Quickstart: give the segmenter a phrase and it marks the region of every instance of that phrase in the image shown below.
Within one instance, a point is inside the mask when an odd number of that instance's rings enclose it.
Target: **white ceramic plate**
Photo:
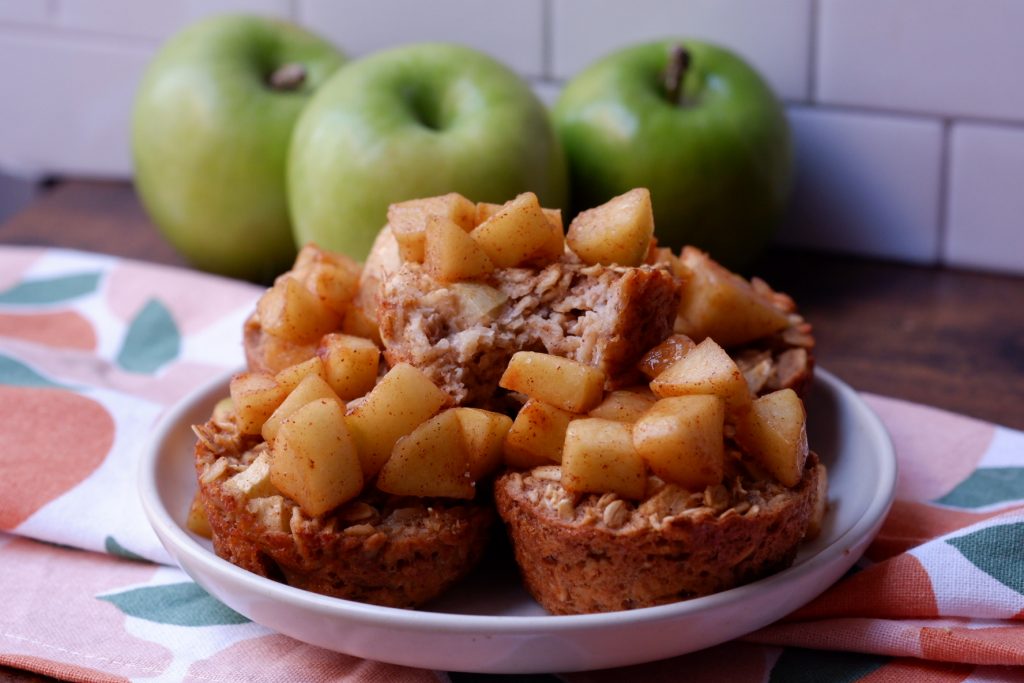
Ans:
[[[310,644],[351,655],[397,664],[441,670],[498,673],[560,672],[630,665],[687,653],[736,638],[775,621],[822,593],[856,562],[878,530],[890,506],[897,474],[893,447],[881,422],[848,386],[824,370],[819,370],[807,401],[810,443],[828,467],[830,475],[830,508],[819,539],[803,547],[793,567],[765,579],[707,597],[657,607],[593,615],[555,616],[546,614],[523,590],[512,567],[487,561],[470,579],[430,606],[417,611],[373,606],[314,594],[254,575],[215,556],[209,543],[185,530],[184,520],[196,487],[192,455],[194,438],[189,426],[207,420],[215,401],[227,394],[227,376],[220,378],[182,402],[163,420],[142,460],[140,476],[141,498],[150,521],[166,549],[196,582],[233,609],[256,622]]]

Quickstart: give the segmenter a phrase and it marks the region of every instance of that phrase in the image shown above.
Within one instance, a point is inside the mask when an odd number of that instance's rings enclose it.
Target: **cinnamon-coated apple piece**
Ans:
[[[258,434],[266,421],[277,408],[289,392],[277,382],[274,377],[267,374],[247,371],[233,376],[229,383],[229,393],[239,429],[243,434]]]
[[[567,428],[561,464],[561,483],[566,490],[576,493],[615,493],[625,498],[637,500],[643,497],[646,486],[646,466],[634,446],[631,426],[621,422],[596,418],[583,418],[572,421]]]
[[[699,394],[712,394],[723,399],[731,416],[735,416],[749,409],[752,398],[747,382],[735,362],[713,339],[707,338],[662,372],[650,384],[651,390],[660,398]]]
[[[378,489],[391,494],[424,497],[443,497],[463,499],[473,499],[476,490],[470,471],[469,458],[462,430],[462,425],[457,414],[451,410],[446,410],[417,426],[413,431],[396,443],[392,453],[380,470],[376,484]]]
[[[720,483],[724,475],[724,430],[725,406],[722,399],[713,395],[693,395],[665,398],[660,400],[633,425],[633,443],[637,451],[653,472],[664,480],[692,490],[703,490],[706,486]]]
[[[425,243],[424,266],[433,278],[442,282],[451,282],[484,278],[494,270],[494,264],[484,250],[473,237],[451,220],[442,216],[428,216],[425,234]]]
[[[283,421],[271,448],[269,480],[279,491],[297,503],[305,513],[311,516],[318,516],[359,495],[363,486],[362,468],[354,440],[345,420],[344,409],[337,399],[318,399],[304,405]]]
[[[511,467],[526,469],[541,465],[561,462],[566,430],[574,416],[568,411],[535,399],[530,399],[522,406],[505,438],[503,446],[505,464]]]
[[[406,262],[423,262],[425,255],[426,230],[429,216],[436,216],[445,218],[456,224],[466,233],[476,226],[477,209],[475,204],[458,193],[449,193],[444,195],[417,199],[391,204],[387,212],[387,220],[398,246],[402,260]]]
[[[331,333],[323,337],[317,350],[317,356],[321,360],[326,381],[340,398],[347,401],[364,395],[374,387],[378,374],[380,355],[380,349],[369,339],[362,337],[340,333]]]
[[[529,263],[548,263],[558,260],[564,251],[564,238],[559,227],[549,221],[534,193],[526,192],[505,203],[502,208],[481,223],[470,233],[487,255],[495,266],[501,268],[515,267]]]
[[[647,257],[654,231],[654,221],[650,193],[646,188],[635,188],[596,207],[581,212],[571,221],[566,237],[566,241],[571,250],[586,264],[618,265],[632,267],[641,265]]]
[[[602,401],[605,376],[601,370],[568,358],[544,353],[521,351],[514,354],[499,381],[499,386],[531,397],[574,413],[585,413]]]
[[[688,271],[688,278],[682,289],[682,297],[674,330],[699,340],[709,337],[724,347],[732,347],[753,341],[784,329],[789,323],[787,315],[741,276],[730,271],[713,260],[706,253],[689,246],[683,248],[680,258],[683,268]]]
[[[808,445],[806,429],[806,414],[803,403],[793,390],[787,388],[767,394],[754,400],[749,411],[736,421],[736,439],[742,448],[753,457],[784,486],[793,487],[801,480],[808,452]]]
[[[355,439],[363,466],[364,475],[368,479],[376,474],[391,455],[396,442],[435,414],[449,401],[449,397],[430,380],[422,371],[406,363],[400,363],[391,368],[346,419]]]
[[[336,401],[344,409],[344,404],[337,396],[323,377],[317,374],[309,374],[292,390],[271,415],[267,418],[260,432],[266,442],[273,443],[283,422],[305,404],[320,399],[326,399]]]

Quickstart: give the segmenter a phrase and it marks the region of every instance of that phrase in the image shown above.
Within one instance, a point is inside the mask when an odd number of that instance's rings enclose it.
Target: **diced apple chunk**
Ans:
[[[560,209],[541,208],[551,227],[548,240],[540,253],[536,257],[537,263],[546,264],[560,260],[565,250],[565,241],[563,221]],[[504,205],[482,202],[477,204],[477,224],[482,223],[502,209]]]
[[[418,199],[393,204],[388,208],[387,217],[388,223],[397,243],[402,260],[406,262],[423,262],[425,254],[425,239],[428,216],[439,216],[449,219],[467,232],[476,226],[476,205],[458,193],[451,193],[441,196]]]
[[[654,221],[650,193],[646,188],[636,188],[616,197],[601,205],[579,213],[570,224],[566,238],[567,245],[587,264],[619,265],[634,267],[643,263],[647,257],[654,230]]]
[[[274,377],[277,382],[285,391],[290,392],[307,376],[313,374],[318,375],[322,378],[326,379],[325,371],[322,363],[319,357],[314,356],[294,365],[292,365],[279,371]]]
[[[307,288],[320,299],[323,304],[340,315],[346,311],[357,292],[361,269],[359,263],[344,255],[323,250],[313,244],[308,244],[301,249],[291,272],[306,284]]]
[[[377,480],[377,488],[390,494],[426,497],[473,498],[476,490],[470,472],[468,455],[459,418],[452,410],[446,410],[417,426],[410,434],[397,441],[391,455],[381,468]]]
[[[239,429],[243,434],[259,434],[265,422],[287,396],[287,390],[279,385],[273,376],[260,373],[243,372],[233,376],[229,383],[229,393],[233,403]]]
[[[444,216],[428,216],[426,231],[424,264],[428,272],[434,279],[444,282],[450,282],[483,278],[494,270],[494,264],[475,239],[459,226]]]
[[[638,364],[638,368],[650,379],[654,379],[663,371],[679,360],[695,347],[696,343],[688,336],[680,334],[673,334],[651,349],[644,354]]]
[[[378,326],[375,320],[371,319],[363,310],[353,305],[346,313],[342,322],[341,331],[346,334],[368,339],[378,346],[382,345]]]
[[[495,471],[502,462],[505,439],[514,421],[506,415],[483,409],[460,407],[451,410],[459,419],[462,429],[462,433],[467,452],[471,481],[478,481]]]
[[[322,302],[318,296],[314,294],[297,279],[287,275],[278,279],[272,287],[264,293],[257,303],[257,313],[262,329],[270,335],[298,343],[315,341],[324,334],[338,328],[342,320],[341,316]]]
[[[501,308],[509,298],[507,294],[496,288],[486,284],[473,282],[455,282],[449,288],[457,299],[460,314],[471,320],[481,321],[488,321],[497,317]]]
[[[347,426],[343,408],[338,400],[320,399],[302,406],[283,422],[271,448],[270,481],[279,491],[293,500],[310,516],[318,516],[359,495],[363,485],[362,469],[354,441]]]
[[[708,255],[692,247],[684,247],[680,260],[689,273],[688,281],[682,289],[683,293],[675,326],[677,331],[697,339],[712,338],[725,347],[737,346],[782,330],[789,324],[787,315],[753,287],[748,281],[712,260]]]
[[[235,496],[246,499],[270,496],[279,493],[270,480],[270,470],[271,460],[269,452],[262,452],[244,469],[226,480],[223,485],[224,489]]]
[[[720,397],[725,401],[731,415],[737,415],[749,409],[752,398],[744,376],[730,356],[714,340],[707,338],[662,372],[649,384],[653,392],[660,398],[698,394],[712,394]]]
[[[634,447],[630,425],[620,422],[595,418],[576,419],[568,425],[561,464],[561,483],[566,490],[577,493],[616,493],[624,498],[639,499],[643,497],[646,486],[646,466]]]
[[[515,353],[499,381],[501,387],[518,392],[574,413],[585,413],[602,401],[605,376],[601,370],[568,358],[542,353],[521,351]]]
[[[381,379],[347,418],[350,427],[355,438],[363,465],[364,476],[368,479],[376,474],[391,455],[396,442],[435,414],[449,401],[449,397],[421,371],[409,364],[401,363],[396,365]]]
[[[561,243],[562,233],[547,219],[534,192],[525,192],[503,205],[501,209],[479,225],[470,233],[497,268],[506,268],[522,265],[533,261],[550,262],[562,256],[560,250],[555,257],[555,242]]]
[[[322,338],[317,353],[322,362],[326,381],[340,398],[347,401],[364,395],[372,389],[378,376],[380,350],[371,340],[361,337],[339,333],[331,333]]]
[[[283,422],[300,408],[306,404],[319,399],[327,399],[335,401],[344,409],[344,405],[340,400],[323,377],[316,374],[310,374],[303,379],[288,395],[268,418],[262,426],[261,433],[265,441],[272,443],[276,438],[279,430]]]
[[[656,399],[648,390],[616,390],[606,394],[602,402],[588,413],[589,417],[599,418],[628,423],[633,423],[641,416],[655,403]]]
[[[504,445],[504,459],[506,464],[514,468],[529,468],[561,461],[566,431],[574,416],[569,412],[535,399],[530,399],[521,408],[505,438]]]
[[[186,520],[186,526],[188,530],[204,538],[208,539],[212,538],[212,530],[205,509],[197,492],[196,496],[193,497]]]
[[[753,457],[784,486],[794,487],[802,477],[808,451],[806,428],[806,414],[802,401],[792,389],[781,389],[753,400],[750,410],[736,422],[736,439],[742,448]]]
[[[639,454],[655,474],[667,481],[691,490],[699,490],[722,481],[724,473],[724,403],[719,397],[710,395],[694,395],[661,399],[633,425],[633,443]]]

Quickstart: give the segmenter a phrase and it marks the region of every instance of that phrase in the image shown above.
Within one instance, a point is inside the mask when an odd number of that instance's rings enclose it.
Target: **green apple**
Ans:
[[[458,191],[473,201],[504,202],[527,190],[534,191],[545,206],[562,208],[565,190],[565,161],[547,110],[521,77],[488,56],[465,47],[439,43],[421,43],[383,51],[346,65],[325,84],[302,113],[293,135],[288,164],[288,192],[297,243],[315,242],[328,249],[341,251],[357,259],[364,258],[385,221],[387,206],[394,202]]]
[[[136,186],[146,211],[168,240],[196,267],[230,276],[265,281],[289,266],[295,255],[287,207],[285,167],[290,136],[299,113],[317,88],[343,63],[343,56],[330,43],[294,25],[261,17],[232,15],[202,21],[175,35],[162,47],[149,66],[137,92],[133,114],[132,141]]]
[[[655,218],[655,233],[661,245],[677,249],[690,243],[710,252],[713,257],[736,269],[750,262],[772,238],[788,199],[792,181],[793,156],[787,118],[779,101],[758,73],[734,53],[718,46],[692,40],[668,40],[627,47],[590,65],[567,84],[554,108],[554,121],[569,163],[570,189],[574,211],[590,208],[635,187],[647,187],[651,192]]]

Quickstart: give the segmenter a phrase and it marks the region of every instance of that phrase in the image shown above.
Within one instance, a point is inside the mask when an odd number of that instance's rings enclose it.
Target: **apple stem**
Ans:
[[[305,82],[307,75],[306,67],[299,63],[285,63],[273,71],[268,78],[269,85],[275,90],[288,91],[296,90]]]
[[[669,60],[663,75],[667,98],[673,105],[681,105],[683,101],[683,82],[691,61],[690,54],[682,44],[674,44],[670,50]]]

